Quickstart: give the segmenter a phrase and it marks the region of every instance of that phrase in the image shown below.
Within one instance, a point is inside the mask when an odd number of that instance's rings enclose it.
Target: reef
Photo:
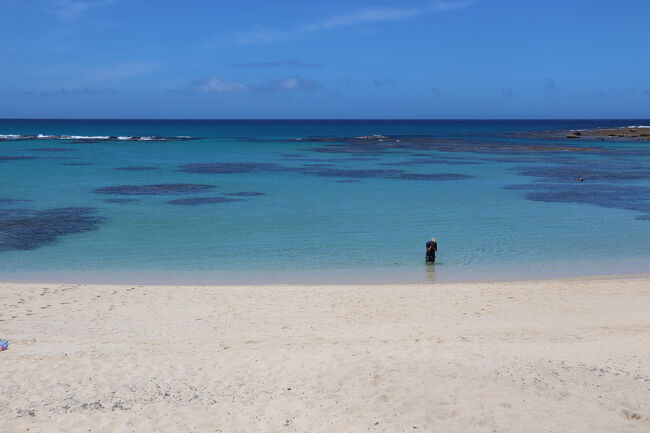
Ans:
[[[574,131],[572,133],[575,137],[571,138],[578,138],[582,136],[616,138],[622,138],[642,140],[650,140],[650,126],[645,126],[641,127],[635,126],[628,126],[630,127],[612,128],[593,129]]]
[[[23,160],[34,159],[37,157],[31,156],[0,156],[0,162],[4,162],[18,160]]]
[[[193,184],[155,184],[153,185],[123,185],[103,187],[94,190],[93,192],[100,194],[119,195],[163,195],[186,194],[191,194],[204,192],[217,187],[213,185]]]
[[[155,170],[159,169],[158,167],[146,166],[128,166],[124,167],[120,167],[114,168],[114,170],[133,171],[144,171]]]
[[[57,208],[38,211],[22,209],[16,209],[0,211],[0,252],[16,250],[33,250],[56,241],[61,236],[99,229],[99,225],[104,219],[95,215],[96,208]]]
[[[113,199],[104,199],[103,202],[110,203],[124,204],[129,203],[137,202],[140,200],[136,199],[128,199],[117,198]]]
[[[278,164],[270,163],[245,162],[241,163],[226,163],[217,162],[213,163],[204,163],[188,164],[181,166],[180,170],[184,172],[206,174],[225,174],[248,173],[257,172],[280,171],[285,171],[286,169]]]
[[[242,201],[244,200],[222,197],[197,197],[195,198],[177,199],[166,202],[169,204],[188,206],[194,206],[208,204],[219,204],[223,203],[232,202]]]
[[[27,149],[31,151],[51,152],[61,152],[78,151],[78,149],[68,148],[35,148],[31,149]]]
[[[341,168],[332,164],[307,164],[296,167],[291,167],[273,163],[246,162],[232,163],[209,163],[187,164],[180,167],[180,171],[201,174],[226,174],[268,172],[279,172],[296,173],[321,177],[359,178],[378,178],[404,180],[426,180],[437,181],[465,179],[472,176],[460,174],[420,174],[408,173],[398,169],[363,169]]]
[[[240,191],[242,192],[228,193],[224,195],[231,196],[249,197],[258,196],[262,196],[267,194],[262,192],[246,191]]]

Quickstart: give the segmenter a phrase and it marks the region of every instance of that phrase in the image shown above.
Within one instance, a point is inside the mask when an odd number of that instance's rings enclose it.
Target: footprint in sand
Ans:
[[[632,421],[637,421],[642,419],[643,417],[639,414],[631,410],[624,408],[623,407],[622,412],[623,414],[626,419]]]

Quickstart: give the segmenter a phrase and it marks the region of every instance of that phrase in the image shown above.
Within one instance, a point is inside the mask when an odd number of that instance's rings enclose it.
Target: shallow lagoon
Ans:
[[[0,142],[0,270],[5,280],[121,281],[194,283],[249,282],[439,281],[448,280],[520,278],[647,272],[650,233],[650,143],[584,137],[576,141],[544,131],[649,124],[641,120],[581,121],[34,121],[0,120],[0,134],[67,135],[76,139],[7,139]],[[434,235],[440,246],[436,267],[424,266],[424,243]],[[83,140],[82,136],[167,137],[174,140]]]

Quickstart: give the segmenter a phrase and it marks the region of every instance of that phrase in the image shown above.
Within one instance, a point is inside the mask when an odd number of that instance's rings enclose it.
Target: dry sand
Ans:
[[[650,278],[525,281],[521,282],[413,285],[194,287],[16,284],[0,284],[0,338],[11,339],[10,350],[0,353],[0,433],[29,432],[469,432],[650,432]]]

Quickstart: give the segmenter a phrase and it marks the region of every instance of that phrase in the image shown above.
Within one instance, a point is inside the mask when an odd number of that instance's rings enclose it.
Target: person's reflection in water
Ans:
[[[437,276],[434,263],[427,263],[427,266],[425,266],[425,281],[428,282],[436,282],[437,280]]]

